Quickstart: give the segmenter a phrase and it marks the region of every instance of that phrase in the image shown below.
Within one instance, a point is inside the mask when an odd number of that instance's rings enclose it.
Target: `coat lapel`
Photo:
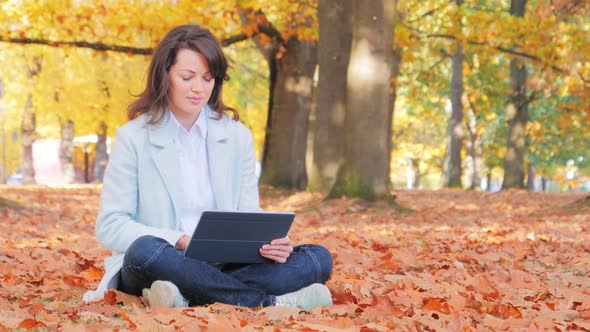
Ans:
[[[166,122],[160,126],[152,128],[149,132],[149,139],[151,144],[162,149],[153,153],[152,158],[161,177],[171,198],[177,219],[178,221],[180,203],[181,187],[180,169],[179,169],[177,153],[174,139],[175,135],[173,126],[170,126],[168,122]]]
[[[232,209],[231,194],[231,176],[232,174],[230,164],[232,151],[230,147],[229,136],[226,127],[226,119],[215,120],[211,118],[214,114],[209,109],[207,120],[207,147],[209,167],[212,188],[217,207],[217,209],[224,210],[228,210]]]

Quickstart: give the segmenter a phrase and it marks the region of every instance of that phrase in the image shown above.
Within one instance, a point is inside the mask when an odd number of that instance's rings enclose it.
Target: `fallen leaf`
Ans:
[[[48,327],[42,322],[38,321],[34,319],[24,319],[18,326],[18,328],[22,328],[28,330],[39,327]]]

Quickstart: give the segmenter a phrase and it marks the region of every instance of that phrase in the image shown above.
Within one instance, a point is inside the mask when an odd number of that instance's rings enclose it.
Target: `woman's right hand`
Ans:
[[[185,234],[178,240],[175,246],[175,249],[184,251],[185,250],[187,249],[189,242],[190,244],[191,237]]]

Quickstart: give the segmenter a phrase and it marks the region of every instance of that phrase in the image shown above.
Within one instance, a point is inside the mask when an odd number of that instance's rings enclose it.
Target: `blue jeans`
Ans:
[[[185,256],[183,251],[176,250],[172,245],[163,239],[151,236],[142,236],[133,242],[125,254],[119,290],[139,297],[143,288],[149,288],[154,280],[167,280],[175,284],[191,305],[200,305],[218,302],[248,307],[268,306],[274,305],[276,296],[295,291],[314,283],[325,283],[331,275],[332,267],[332,257],[327,249],[318,245],[304,245],[296,246],[286,262],[282,264],[211,264]]]

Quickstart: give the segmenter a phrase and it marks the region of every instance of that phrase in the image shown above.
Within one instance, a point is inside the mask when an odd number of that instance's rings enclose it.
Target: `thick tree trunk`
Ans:
[[[257,36],[253,40],[269,65],[269,93],[268,112],[264,145],[262,153],[262,170],[260,182],[276,186],[289,188],[304,189],[307,183],[306,164],[306,156],[309,116],[312,107],[313,76],[317,60],[315,43],[299,40],[294,37],[285,42],[272,24],[268,22],[262,11],[258,10],[254,15],[257,20],[267,22],[257,25],[272,41],[263,43]],[[238,9],[238,15],[244,25],[250,25],[252,18],[248,10]]]
[[[454,54],[452,58],[451,102],[452,110],[448,125],[448,143],[446,160],[448,163],[445,168],[444,181],[444,186],[449,188],[454,187],[461,187],[462,167],[462,160],[461,155],[463,135],[463,126],[462,122],[463,116],[463,106],[462,102],[463,86],[463,60],[464,58],[462,45],[457,43]],[[462,1],[457,0],[457,5],[461,5]]]
[[[308,189],[316,191],[329,191],[334,181],[338,167],[345,115],[347,68],[350,54],[352,14],[352,0],[321,0],[318,7],[319,29],[318,57],[319,69],[316,109],[316,125],[314,129],[313,152],[313,159],[309,181]]]
[[[316,49],[314,44],[308,41],[302,41],[292,37],[286,44],[286,51],[276,62],[276,79],[272,84],[272,107],[269,111],[262,168],[261,182],[275,186],[299,189],[304,189],[307,183],[305,159],[309,115],[312,101],[312,86],[314,69],[316,62]]]
[[[32,109],[33,108],[32,99],[32,93],[29,93],[24,111],[22,116],[21,129],[21,142],[23,151],[22,156],[22,160],[23,164],[22,168],[23,180],[23,184],[36,184],[33,162],[33,145],[36,139],[36,115]]]
[[[504,165],[504,177],[502,189],[515,188],[522,188],[524,184],[524,159],[526,150],[525,141],[526,133],[525,131],[529,116],[528,113],[528,104],[526,90],[526,83],[527,77],[525,65],[521,59],[513,58],[510,62],[511,88],[512,92],[509,103],[507,107],[508,119],[508,139]],[[523,17],[524,15],[526,0],[512,0],[511,4],[510,13],[515,16]]]
[[[347,98],[343,152],[335,183],[330,193],[330,197],[339,197],[344,195],[372,200],[383,197],[391,197],[390,166],[391,123],[390,94],[393,35],[395,0],[375,0],[370,2],[353,0],[353,36],[350,59],[348,69]]]
[[[70,118],[65,123],[61,124],[61,137],[59,151],[59,157],[61,165],[62,175],[62,180],[64,184],[69,184],[73,183],[75,179],[75,175],[73,163],[73,155],[74,123]]]
[[[527,179],[527,189],[534,192],[536,188],[535,189],[536,171],[535,166],[531,163],[528,164]]]
[[[107,126],[105,122],[101,121],[98,131],[97,135],[98,139],[95,148],[94,171],[94,181],[98,182],[102,182],[104,176],[104,172],[108,161],[107,148],[106,140],[107,138]]]

